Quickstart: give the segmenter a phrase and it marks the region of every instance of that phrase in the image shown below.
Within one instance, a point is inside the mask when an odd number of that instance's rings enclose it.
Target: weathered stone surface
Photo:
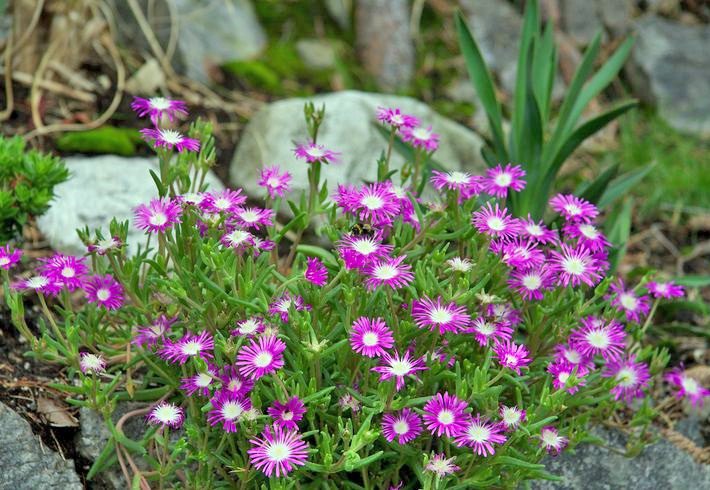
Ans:
[[[358,0],[356,8],[356,30],[358,51],[366,70],[375,77],[378,84],[382,89],[390,91],[405,87],[409,84],[414,72],[415,52],[410,29],[410,8],[408,0]]]
[[[686,26],[650,14],[636,22],[637,39],[632,54],[632,63],[628,65],[627,73],[637,94],[649,102],[657,105],[660,116],[676,129],[710,139],[710,58],[707,50],[710,45],[710,26]]]
[[[335,66],[337,55],[334,43],[328,40],[314,39],[302,39],[296,42],[296,49],[301,59],[307,67],[318,70],[333,68]]]
[[[341,28],[346,30],[349,29],[351,21],[352,0],[325,0],[324,3],[327,11],[335,20]]]
[[[566,451],[556,457],[550,457],[543,461],[547,466],[548,471],[563,478],[563,482],[534,481],[531,487],[537,490],[613,490],[627,488],[638,490],[682,490],[710,488],[710,466],[695,463],[690,455],[663,439],[648,447],[639,455],[632,459],[623,456],[625,449],[625,436],[619,432],[596,429],[594,434],[606,441],[609,448],[592,445],[579,445],[574,452]]]
[[[305,141],[307,133],[303,113],[303,105],[310,100],[318,107],[325,104],[326,110],[325,120],[319,133],[318,142],[332,150],[342,152],[341,163],[323,166],[321,179],[327,179],[331,192],[337,183],[360,183],[364,180],[376,180],[376,161],[387,146],[387,142],[375,126],[377,106],[398,107],[403,111],[419,117],[424,125],[432,125],[434,132],[441,134],[440,147],[435,156],[438,161],[452,169],[463,169],[481,173],[486,168],[480,156],[480,149],[483,143],[480,137],[466,128],[436,113],[425,104],[412,98],[354,91],[344,91],[315,97],[310,99],[289,99],[276,102],[262,108],[252,119],[243,134],[230,168],[230,179],[233,184],[242,187],[252,196],[263,196],[263,190],[256,185],[259,170],[264,166],[277,164],[294,175],[294,190],[307,189],[307,165],[293,156],[293,141]],[[400,168],[403,163],[402,156],[393,151],[391,163],[392,168]]]
[[[158,165],[154,159],[142,158],[126,158],[113,155],[103,155],[96,157],[71,157],[66,159],[66,165],[70,172],[70,179],[55,188],[56,197],[49,211],[38,219],[38,226],[49,242],[52,248],[65,253],[82,254],[87,251],[74,230],[88,225],[91,231],[100,227],[107,235],[108,225],[114,216],[120,221],[128,219],[133,223],[133,208],[157,196],[157,191],[149,173],[151,169],[158,173]],[[144,232],[131,226],[128,235],[129,253],[136,251],[136,244],[145,242]],[[214,174],[209,173],[206,180],[210,189],[223,189],[222,185]]]
[[[7,490],[44,490],[51,489],[74,490],[82,490],[83,486],[74,468],[73,460],[64,460],[56,453],[41,445],[33,433],[30,424],[4,404],[0,403],[0,489]]]
[[[601,18],[601,14],[598,2],[591,2],[587,0],[567,0],[560,4],[561,10],[561,17],[563,28],[579,46],[583,46],[589,43],[602,27]]]

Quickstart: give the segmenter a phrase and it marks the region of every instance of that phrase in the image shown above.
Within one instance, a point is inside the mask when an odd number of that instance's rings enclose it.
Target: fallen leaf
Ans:
[[[37,399],[37,412],[42,416],[46,423],[54,427],[78,427],[78,420],[70,413],[65,405],[55,400],[41,397]]]

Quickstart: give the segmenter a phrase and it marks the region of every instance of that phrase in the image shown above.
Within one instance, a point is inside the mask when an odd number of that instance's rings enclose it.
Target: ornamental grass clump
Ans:
[[[241,189],[209,190],[201,182],[215,159],[209,125],[195,122],[185,134],[173,128],[187,111],[182,103],[161,100],[135,103],[136,109],[158,126],[143,133],[158,154],[160,175],[152,173],[159,197],[136,208],[133,223],[111,222],[108,232],[80,230],[88,251],[81,257],[53,255],[27,278],[8,278],[19,254],[5,246],[0,253],[13,319],[39,358],[66,365],[70,384],[53,386],[68,393],[70,404],[100,411],[112,437],[90,470],[89,479],[114,463],[139,488],[468,488],[482,486],[513,487],[525,479],[554,478],[539,461],[586,439],[588,425],[620,411],[643,439],[654,412],[646,395],[661,384],[668,354],[643,342],[658,303],[683,294],[682,288],[659,279],[630,287],[608,275],[610,245],[599,228],[597,207],[572,194],[553,197],[545,221],[513,217],[507,207],[510,197],[526,187],[526,173],[519,164],[505,163],[479,176],[460,170],[427,172],[420,168],[438,146],[438,136],[424,123],[396,109],[381,109],[376,116],[388,130],[410,143],[415,158],[401,170],[389,169],[393,137],[378,166],[377,182],[339,183],[332,193],[320,178],[321,168],[342,156],[317,141],[325,111],[306,105],[307,134],[293,152],[308,169],[309,191],[297,196],[290,195],[291,175],[268,161],[259,177],[264,203],[249,202]],[[145,405],[129,414],[144,419],[144,433],[139,439],[129,439],[111,417],[118,403],[131,400]],[[664,379],[695,405],[709,392],[682,371],[671,371]],[[44,313],[37,337],[24,322],[20,290],[37,297]],[[145,230],[145,243],[126,243],[128,225]],[[308,229],[320,222],[318,246]],[[291,216],[282,220],[285,199]],[[428,198],[417,192],[429,184]]]

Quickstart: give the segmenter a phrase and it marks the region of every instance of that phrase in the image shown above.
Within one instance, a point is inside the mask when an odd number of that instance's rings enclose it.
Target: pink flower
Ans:
[[[319,161],[323,163],[332,163],[337,162],[340,156],[340,153],[329,150],[322,145],[315,144],[314,142],[308,142],[310,143],[300,144],[294,149],[294,153],[297,158],[304,160],[308,163]]]
[[[254,317],[250,317],[244,320],[238,321],[236,324],[237,328],[231,331],[231,335],[240,336],[254,336],[258,334],[263,332],[266,326],[264,319],[260,317],[256,316]]]
[[[601,375],[608,378],[614,378],[617,384],[611,391],[615,400],[624,399],[628,404],[635,398],[640,398],[644,396],[643,388],[648,387],[649,383],[650,375],[648,367],[645,363],[636,362],[636,354],[627,354],[629,355],[608,361]]]
[[[280,315],[282,322],[287,323],[289,320],[289,312],[292,307],[296,311],[303,311],[312,309],[310,305],[304,305],[302,296],[297,295],[292,297],[287,291],[277,300],[269,305],[268,313],[273,315],[276,314]]]
[[[283,429],[298,430],[297,422],[301,420],[306,412],[305,404],[295,395],[283,404],[278,401],[274,401],[272,406],[266,411],[274,420],[274,424],[279,426]]]
[[[405,142],[410,142],[414,148],[424,149],[428,152],[433,152],[439,147],[439,135],[433,132],[431,126],[426,128],[418,126],[416,127],[406,127],[401,129],[402,140]]]
[[[249,232],[239,228],[235,228],[220,237],[220,243],[226,248],[230,248],[239,253],[253,246],[255,237]]]
[[[480,193],[483,188],[481,176],[472,175],[466,172],[456,171],[444,172],[433,170],[431,179],[430,180],[433,186],[438,190],[445,188],[449,190],[459,192],[459,203]]]
[[[124,300],[123,293],[123,288],[120,283],[115,280],[112,275],[108,275],[101,276],[94,276],[86,280],[83,288],[86,294],[87,301],[104,307],[109,310],[119,309],[122,305]]]
[[[215,367],[207,363],[207,370],[196,374],[187,378],[183,378],[180,388],[186,392],[187,396],[192,396],[195,392],[199,392],[199,394],[206,397],[210,395],[210,388],[217,376],[217,371]]]
[[[667,282],[648,282],[647,287],[648,291],[652,294],[654,298],[663,298],[670,299],[676,297],[684,297],[684,287],[677,285],[671,281]]]
[[[185,102],[178,100],[173,100],[161,97],[152,97],[147,99],[138,97],[134,97],[131,105],[131,109],[136,112],[139,117],[144,117],[148,115],[155,126],[160,124],[163,117],[166,116],[172,123],[178,117],[186,117],[188,113]]]
[[[54,281],[46,275],[40,274],[24,279],[20,279],[10,285],[13,290],[33,290],[39,293],[52,296],[56,296],[61,290],[62,285]]]
[[[21,250],[17,249],[11,251],[9,243],[3,247],[0,247],[0,269],[8,270],[18,263],[20,261],[22,254]]]
[[[276,425],[272,427],[266,426],[260,438],[250,439],[251,448],[247,451],[252,465],[261,471],[268,477],[274,476],[278,477],[285,476],[299,466],[303,466],[308,458],[308,446],[302,439],[301,435],[296,431],[285,430]]]
[[[396,439],[399,444],[406,444],[416,438],[422,431],[422,425],[421,418],[409,408],[404,408],[400,413],[388,413],[383,416],[382,425],[382,433],[386,440],[391,442]]]
[[[526,269],[541,266],[545,261],[545,256],[541,250],[537,248],[537,244],[532,241],[527,241],[523,239],[516,238],[509,242],[503,244],[501,252],[502,261],[510,267],[520,269]]]
[[[580,246],[586,248],[592,252],[596,252],[603,251],[611,247],[611,243],[606,238],[597,228],[597,227],[590,223],[577,223],[573,222],[564,224],[563,232],[567,238],[576,238]]]
[[[277,196],[282,197],[289,191],[292,178],[291,174],[288,172],[281,173],[279,166],[274,166],[272,167],[267,167],[261,170],[258,185],[266,189],[271,199],[275,199]]]
[[[83,374],[94,373],[104,373],[106,366],[106,360],[100,355],[96,355],[92,353],[82,352],[80,356],[80,368]]]
[[[544,296],[543,291],[551,289],[554,283],[554,278],[547,267],[543,263],[542,267],[512,271],[508,282],[509,286],[521,295],[523,299],[527,301],[536,300],[542,300]]]
[[[560,245],[560,251],[552,250],[549,260],[550,270],[558,274],[558,283],[566,287],[570,285],[575,287],[583,283],[593,287],[601,278],[600,269],[598,262],[587,248],[579,247],[575,249],[564,243]]]
[[[675,396],[679,399],[686,397],[693,407],[702,406],[705,398],[710,396],[710,390],[706,389],[696,380],[688,375],[680,368],[675,368],[665,375],[664,379],[678,389]]]
[[[213,356],[212,351],[214,348],[214,341],[212,335],[208,331],[204,331],[199,334],[193,334],[190,332],[185,333],[183,337],[176,342],[172,342],[166,339],[163,346],[158,353],[162,358],[169,362],[174,363],[185,364],[190,358],[199,357],[206,361],[210,360]]]
[[[623,325],[613,320],[606,322],[602,319],[592,316],[581,319],[582,327],[571,331],[570,336],[570,342],[577,346],[584,355],[590,357],[600,354],[607,360],[619,357],[622,353],[625,346],[626,333],[624,331]]]
[[[160,315],[152,324],[146,327],[139,327],[137,335],[132,341],[133,344],[139,346],[148,346],[150,347],[155,345],[164,338],[166,333],[170,330],[171,326],[177,321],[177,317],[169,318],[164,315]]]
[[[174,404],[163,401],[154,406],[147,417],[148,421],[153,424],[167,425],[173,428],[178,428],[182,425],[185,416],[182,408]]]
[[[557,344],[554,349],[554,361],[560,363],[567,363],[585,368],[585,369],[590,370],[594,368],[594,363],[591,357],[586,354],[585,353],[582,347],[572,341],[569,345],[561,344]]]
[[[254,381],[244,377],[238,372],[238,368],[235,366],[229,365],[231,366],[224,366],[220,378],[222,385],[222,390],[232,392],[236,397],[245,398],[254,387]]]
[[[155,232],[163,233],[175,224],[181,222],[180,218],[182,213],[182,209],[178,203],[168,198],[164,199],[152,199],[148,205],[142,204],[135,208],[134,213],[136,227],[144,230],[150,233]]]
[[[438,393],[427,402],[423,408],[423,416],[427,429],[437,436],[445,435],[450,437],[454,437],[460,434],[465,429],[469,416],[464,412],[468,408],[468,404],[453,395],[449,395],[447,391],[445,394]]]
[[[224,189],[223,191],[210,193],[209,198],[206,199],[200,204],[201,210],[212,213],[218,213],[222,212],[231,213],[235,212],[238,208],[246,202],[246,196],[242,194],[242,189]]]
[[[405,381],[405,377],[414,376],[417,371],[422,371],[428,369],[425,365],[424,358],[415,359],[410,356],[410,352],[406,351],[402,357],[395,349],[393,356],[386,352],[382,354],[381,365],[371,368],[371,371],[380,373],[380,381],[386,381],[392,378],[396,379],[395,389],[398,391],[404,386]]]
[[[504,169],[500,164],[493,168],[487,170],[486,175],[483,181],[483,187],[486,193],[496,197],[502,198],[506,197],[509,189],[517,192],[525,188],[526,182],[522,179],[527,173],[518,165],[507,164]]]
[[[639,323],[649,313],[650,307],[649,301],[647,296],[638,296],[631,290],[626,290],[623,280],[619,279],[609,287],[614,294],[607,298],[611,298],[611,304],[625,312],[627,320]]]
[[[529,353],[528,349],[523,345],[518,345],[509,340],[504,340],[500,341],[497,341],[493,348],[495,357],[502,367],[508,367],[519,375],[521,375],[520,368],[525,367],[531,363],[532,359],[528,357]]]
[[[399,108],[391,108],[377,107],[377,119],[381,122],[389,125],[395,129],[408,128],[413,128],[419,125],[419,121],[416,117],[402,113]]]
[[[568,195],[558,194],[550,200],[550,205],[553,210],[561,214],[567,221],[576,222],[591,222],[598,214],[597,207],[583,199],[573,195]]]
[[[385,285],[394,289],[402,288],[413,281],[414,277],[411,271],[411,266],[403,263],[405,256],[401,256],[394,258],[390,258],[369,264],[365,269],[364,272],[368,277],[365,282],[366,286],[369,290],[373,290],[382,285]]]
[[[558,234],[545,226],[543,221],[535,222],[529,214],[527,220],[520,220],[520,228],[521,226],[520,234],[523,236],[542,244],[552,244],[558,241]]]
[[[104,255],[112,250],[116,250],[123,246],[122,241],[117,237],[111,237],[107,239],[101,239],[94,243],[88,245],[87,249],[89,253],[95,253],[99,255]]]
[[[253,380],[258,379],[266,375],[274,373],[284,365],[283,354],[286,348],[286,344],[275,336],[262,336],[255,340],[252,340],[248,346],[244,346],[238,351],[236,364],[239,368],[240,374]]]
[[[378,235],[372,236],[363,235],[361,236],[347,234],[338,242],[337,247],[339,254],[343,260],[347,269],[356,269],[361,268],[376,260],[386,258],[393,249],[392,245],[385,245],[381,243],[381,239]]]
[[[258,229],[264,227],[272,226],[273,224],[274,211],[269,209],[264,209],[256,207],[237,207],[233,213],[233,218],[239,226],[246,228],[251,228]]]
[[[433,473],[439,478],[443,478],[454,473],[461,468],[453,464],[456,458],[456,457],[447,458],[445,453],[441,453],[433,456],[426,465],[424,469]]]
[[[438,331],[438,333],[443,335],[447,332],[452,332],[457,333],[466,328],[470,321],[470,318],[465,306],[459,306],[454,303],[442,304],[442,297],[437,297],[436,302],[426,297],[419,300],[414,300],[412,308],[412,314],[418,327],[421,328],[427,328],[432,331]]]
[[[512,430],[516,429],[523,420],[525,420],[526,412],[514,406],[512,407],[508,407],[504,405],[501,405],[499,411],[499,415],[501,419],[501,424],[508,430]]]
[[[222,422],[222,427],[225,432],[230,433],[236,432],[236,423],[251,407],[251,401],[247,398],[240,398],[233,392],[224,390],[216,393],[210,401],[212,408],[207,415],[207,419],[212,427]]]
[[[522,316],[519,310],[515,309],[510,303],[494,303],[492,304],[488,304],[486,308],[486,314],[491,317],[496,321],[500,323],[504,323],[514,326],[520,324],[522,320]]]
[[[548,453],[555,455],[559,453],[568,444],[568,439],[560,435],[557,429],[551,426],[546,426],[541,429],[540,437],[541,445]]]
[[[84,278],[88,272],[88,268],[84,262],[84,258],[74,257],[57,253],[49,258],[39,259],[42,263],[41,272],[54,282],[65,286],[69,291],[73,291],[82,287]]]
[[[494,209],[489,201],[484,208],[482,207],[472,215],[472,223],[478,231],[493,237],[499,237],[505,240],[513,238],[520,232],[520,225],[519,221],[508,214],[507,209],[500,209],[497,202]]]
[[[474,334],[477,342],[482,346],[487,346],[490,340],[496,342],[499,340],[508,340],[511,338],[513,330],[505,323],[500,323],[480,317],[479,317],[472,321],[471,327],[466,331]]]
[[[500,424],[492,423],[486,418],[479,414],[469,420],[465,426],[455,436],[454,443],[460,447],[465,446],[471,447],[475,453],[481,456],[486,457],[495,453],[494,444],[502,444],[507,440],[506,436],[502,434],[503,428]]]
[[[174,147],[178,152],[189,151],[197,152],[200,148],[200,142],[195,139],[186,137],[178,131],[171,129],[149,128],[140,129],[140,132],[146,141],[153,141],[154,147],[158,148],[163,147],[172,150]]]
[[[566,362],[556,362],[548,365],[547,370],[553,377],[553,387],[558,390],[566,388],[568,393],[573,394],[577,392],[580,386],[584,386],[587,382],[582,379],[588,373],[584,366],[576,365]],[[574,375],[575,382],[567,386],[569,379]]]
[[[400,206],[399,201],[388,183],[377,183],[363,186],[351,204],[361,220],[370,222],[375,226],[385,226],[390,224],[400,214]]]
[[[307,267],[304,273],[304,276],[307,281],[317,286],[322,287],[327,283],[328,275],[328,270],[319,258],[311,257],[307,258]]]
[[[381,318],[370,319],[366,317],[360,317],[353,323],[349,338],[353,351],[364,356],[372,358],[384,355],[387,349],[391,348],[394,344],[394,340],[392,332]]]

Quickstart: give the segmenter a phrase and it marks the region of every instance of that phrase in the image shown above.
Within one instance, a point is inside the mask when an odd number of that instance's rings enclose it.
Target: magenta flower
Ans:
[[[393,191],[390,184],[377,182],[372,184],[363,186],[352,204],[360,219],[371,223],[375,226],[383,226],[388,225],[400,214],[400,203]]]
[[[277,300],[269,305],[268,313],[272,315],[279,314],[282,322],[287,323],[289,320],[289,312],[292,307],[296,311],[303,311],[312,309],[310,305],[304,305],[302,296],[298,295],[292,297],[287,291]]]
[[[269,209],[265,209],[254,207],[239,207],[234,210],[233,217],[237,224],[245,228],[252,228],[257,229],[274,225],[273,224],[274,211]]]
[[[497,341],[493,348],[495,357],[502,367],[508,367],[519,375],[520,375],[520,368],[525,367],[531,363],[532,359],[528,357],[529,353],[528,349],[523,345],[518,345],[509,340],[504,340],[500,341]]]
[[[566,362],[556,362],[548,365],[547,370],[553,377],[553,386],[556,390],[565,389],[568,393],[573,394],[578,391],[580,386],[584,386],[587,382],[582,378],[588,373],[585,367],[581,365],[577,365]],[[574,383],[567,386],[569,380],[574,374]]]
[[[522,316],[519,310],[515,309],[510,303],[493,303],[486,306],[486,314],[497,322],[507,324],[513,326],[520,324],[522,320]]]
[[[304,276],[307,281],[317,286],[322,287],[327,283],[328,275],[328,270],[319,258],[311,257],[307,258],[307,267],[304,272]]]
[[[442,335],[448,332],[459,332],[466,328],[471,320],[465,306],[460,306],[453,303],[442,304],[442,297],[437,297],[436,302],[426,297],[419,300],[414,300],[412,307],[412,315],[418,327],[432,331],[437,331]]]
[[[391,108],[377,107],[377,119],[381,122],[390,126],[395,129],[406,128],[413,128],[419,125],[419,120],[414,116],[402,113],[399,108]]]
[[[504,405],[501,405],[499,411],[499,415],[501,419],[501,423],[508,431],[516,429],[523,420],[525,420],[526,412],[514,406],[512,407],[508,407]]]
[[[242,189],[224,189],[223,191],[211,193],[209,198],[203,201],[200,208],[204,211],[212,213],[221,213],[219,212],[231,213],[235,212],[238,208],[246,202],[246,196],[242,194]]]
[[[153,407],[147,417],[148,421],[153,424],[157,424],[167,426],[174,428],[178,428],[182,425],[185,416],[182,408],[174,404],[163,401]]]
[[[428,152],[433,152],[439,147],[439,135],[433,132],[431,125],[427,128],[419,126],[415,127],[407,127],[401,129],[402,141],[411,143],[414,148],[422,149]]]
[[[543,221],[535,222],[529,214],[527,220],[520,220],[520,225],[521,229],[520,231],[521,235],[541,244],[552,244],[558,242],[558,236],[556,232],[551,230],[545,226]]]
[[[557,455],[568,444],[568,439],[562,436],[560,436],[558,430],[554,427],[550,426],[546,426],[541,429],[540,437],[541,445],[549,454]]]
[[[500,209],[496,202],[494,209],[489,201],[484,208],[482,207],[472,215],[472,223],[477,230],[492,237],[499,237],[505,240],[513,238],[520,232],[520,221],[509,215],[506,208]]]
[[[111,275],[107,274],[103,276],[94,276],[86,280],[83,287],[87,298],[87,302],[94,303],[109,310],[114,310],[118,309],[122,306],[124,298],[123,293],[123,288],[120,283],[115,280]]]
[[[11,289],[25,291],[30,290],[47,295],[54,296],[58,294],[61,290],[62,285],[54,281],[46,275],[40,274],[24,279],[19,279],[11,285]]]
[[[252,446],[248,451],[251,464],[269,477],[274,476],[279,477],[284,476],[293,471],[295,467],[304,465],[308,457],[308,446],[302,439],[302,435],[295,431],[285,430],[275,424],[273,427],[266,426],[260,438],[254,438],[249,441]]]
[[[544,296],[544,291],[552,288],[554,283],[554,279],[547,266],[543,265],[541,267],[535,268],[512,271],[508,282],[509,286],[519,293],[523,299],[527,301],[538,300],[542,300]]]
[[[468,273],[472,269],[474,264],[467,258],[454,257],[446,261],[447,265],[449,266],[450,270],[463,273]]]
[[[564,243],[560,245],[560,251],[552,250],[549,260],[550,270],[558,274],[558,283],[566,287],[570,285],[575,287],[583,283],[593,287],[601,278],[600,269],[598,262],[589,250],[583,247],[573,248]]]
[[[675,394],[678,399],[687,398],[693,407],[702,406],[706,397],[710,397],[710,390],[706,389],[696,380],[687,375],[681,368],[675,368],[665,375],[664,379],[679,390]]]
[[[429,461],[423,470],[432,472],[439,478],[443,478],[454,473],[461,468],[453,464],[456,459],[456,457],[447,458],[445,453],[440,453],[433,456]]]
[[[251,380],[240,375],[236,366],[224,366],[220,378],[223,390],[233,393],[236,397],[245,398],[254,386],[254,382]]]
[[[85,374],[94,373],[98,374],[104,372],[106,368],[106,361],[102,355],[96,355],[92,353],[82,352],[80,355],[80,360],[79,362],[81,371]]]
[[[117,237],[110,237],[107,239],[102,239],[94,243],[88,245],[87,249],[89,253],[96,253],[99,255],[104,255],[112,250],[116,250],[123,246],[122,241]]]
[[[306,412],[305,404],[295,395],[283,404],[278,401],[274,401],[272,406],[266,411],[274,420],[274,424],[284,429],[298,430],[297,422],[301,420]]]
[[[163,147],[172,150],[174,147],[178,152],[189,151],[197,152],[200,148],[200,144],[199,140],[187,137],[178,131],[171,129],[149,128],[145,128],[140,131],[146,141],[152,141],[155,148]]]
[[[368,276],[365,282],[366,286],[369,290],[373,290],[382,285],[385,285],[394,289],[399,289],[409,284],[414,280],[414,276],[411,272],[411,266],[407,264],[402,263],[406,257],[400,256],[395,258],[390,258],[369,264],[364,270],[364,274]]]
[[[644,396],[643,388],[649,387],[650,372],[646,363],[636,362],[636,354],[629,354],[626,356],[611,360],[607,362],[605,368],[602,372],[602,377],[614,378],[617,384],[611,391],[615,400],[622,399],[629,404],[635,398],[640,398]]]
[[[551,199],[549,203],[553,210],[561,214],[567,221],[576,222],[590,222],[599,214],[596,206],[581,198],[570,194],[568,195],[558,194]]]
[[[416,378],[416,372],[428,369],[425,364],[424,357],[416,359],[410,356],[410,351],[406,351],[402,357],[395,349],[393,356],[386,352],[382,354],[381,365],[371,368],[371,371],[380,373],[380,381],[386,381],[392,378],[396,379],[395,389],[398,391],[404,386],[405,381],[405,377],[412,376]]]
[[[526,269],[540,266],[546,261],[545,256],[541,250],[537,248],[537,243],[517,238],[502,244],[501,251],[501,257],[503,262],[510,267],[520,269]]]
[[[3,247],[0,247],[0,269],[8,270],[18,263],[20,260],[22,255],[22,251],[18,249],[10,251],[10,245],[8,244]]]
[[[182,209],[178,203],[168,198],[164,199],[152,199],[148,205],[142,204],[135,208],[134,213],[136,227],[150,233],[154,232],[163,233],[175,224],[180,222],[180,218],[182,213]]]
[[[306,161],[307,163],[311,163],[319,161],[323,163],[332,163],[337,162],[340,156],[340,153],[329,150],[322,145],[315,144],[314,142],[309,142],[309,143],[297,145],[297,147],[293,150],[296,157]]]
[[[342,184],[338,184],[336,192],[333,194],[332,198],[338,207],[342,208],[345,212],[354,214],[356,210],[357,206],[358,197],[360,193],[359,189],[355,186],[351,184],[344,185]]]
[[[199,372],[196,374],[187,378],[183,378],[180,388],[186,392],[187,396],[192,396],[195,392],[199,392],[199,394],[206,397],[210,395],[210,386],[213,386],[217,376],[217,369],[208,363],[207,366],[207,370],[203,372]]]
[[[490,320],[483,317],[478,317],[471,323],[471,327],[466,331],[474,334],[475,338],[479,345],[484,347],[488,345],[489,341],[493,340],[494,343],[500,340],[509,340],[511,337],[513,332],[512,328],[505,323],[501,323]]]
[[[166,333],[170,330],[171,326],[177,321],[177,317],[169,318],[164,315],[160,315],[152,324],[146,327],[139,327],[136,335],[132,342],[132,344],[139,346],[146,346],[151,347],[155,345],[164,338]]]
[[[172,122],[179,117],[186,117],[188,113],[185,102],[178,100],[173,100],[162,97],[152,97],[147,99],[138,97],[134,97],[130,108],[140,117],[144,117],[148,115],[155,126],[160,124],[164,116]]]
[[[50,280],[66,287],[69,291],[73,291],[82,287],[84,278],[89,271],[82,257],[69,256],[57,253],[48,258],[38,259],[43,263],[40,269],[43,275],[47,276]]]
[[[556,345],[554,351],[554,362],[561,363],[567,363],[585,368],[585,369],[590,370],[594,368],[594,363],[590,356],[584,353],[583,348],[572,341],[569,345],[561,344]]]
[[[579,245],[593,252],[603,251],[611,247],[611,243],[607,239],[602,232],[599,231],[596,226],[590,223],[573,223],[566,223],[563,228],[564,235],[568,238],[576,238]]]
[[[241,252],[254,245],[254,241],[255,237],[248,231],[236,228],[221,236],[220,243],[226,248],[230,248],[237,252]]]
[[[195,193],[188,193],[181,195],[175,197],[177,201],[184,205],[189,205],[201,209],[208,207],[208,203],[212,198],[211,194],[207,192],[197,192]]]
[[[422,425],[421,418],[409,408],[405,408],[399,412],[384,414],[382,422],[382,433],[386,440],[390,442],[396,439],[399,444],[406,444],[416,438],[422,431]]]
[[[483,190],[482,179],[480,176],[472,175],[466,172],[456,171],[444,172],[433,170],[431,180],[432,186],[438,190],[445,188],[449,190],[459,192],[459,203],[473,196],[478,194]]]
[[[473,452],[481,456],[486,457],[495,453],[494,444],[501,444],[508,440],[506,436],[502,434],[503,428],[500,424],[492,423],[486,418],[479,415],[469,419],[467,423],[455,437],[454,441],[459,447],[466,446],[473,448]]]
[[[255,340],[252,340],[248,346],[244,346],[238,351],[236,363],[241,374],[254,380],[275,372],[284,365],[283,354],[286,348],[286,344],[275,336],[262,336]]]
[[[350,335],[350,342],[353,350],[357,353],[370,358],[378,357],[386,354],[386,349],[391,348],[394,344],[394,339],[391,331],[386,325],[383,319],[378,317],[373,320],[366,317],[360,317],[353,323]]]
[[[507,164],[504,169],[499,163],[495,168],[487,169],[486,176],[483,180],[483,187],[486,193],[499,198],[506,198],[509,189],[517,192],[525,188],[526,182],[522,179],[527,173],[518,165]]]
[[[361,268],[376,260],[385,258],[394,248],[390,245],[382,245],[380,236],[369,236],[365,235],[359,236],[347,234],[340,241],[337,246],[339,254],[343,260],[347,269],[352,269]]]
[[[611,297],[611,304],[625,312],[627,320],[639,323],[649,313],[650,307],[649,301],[647,296],[638,296],[631,290],[626,290],[623,280],[619,279],[609,287],[613,294]]]
[[[443,434],[450,437],[454,437],[458,435],[465,429],[470,416],[464,412],[468,407],[467,403],[453,395],[449,395],[447,391],[445,394],[438,393],[427,402],[423,408],[423,418],[427,428],[435,435],[440,436]]]
[[[647,288],[654,298],[662,298],[671,299],[677,297],[684,297],[684,288],[681,286],[676,284],[671,281],[666,282],[650,282],[647,284]]]
[[[279,166],[275,166],[271,167],[267,167],[261,170],[258,185],[266,189],[271,199],[275,199],[277,197],[283,197],[290,189],[290,184],[292,177],[289,172],[285,172],[281,173]]]
[[[217,392],[210,402],[213,408],[208,412],[207,419],[212,427],[222,422],[222,427],[225,432],[230,433],[236,432],[236,423],[251,407],[251,401],[247,398],[238,397],[233,391],[222,390]]]
[[[606,322],[602,319],[592,316],[581,319],[582,327],[571,331],[570,336],[570,342],[576,345],[585,356],[590,357],[600,354],[607,360],[619,357],[622,353],[625,346],[626,335],[623,325],[613,320]]]
[[[255,316],[236,322],[236,329],[233,329],[230,333],[235,336],[254,336],[258,334],[263,332],[266,327],[264,319],[257,316]]]
[[[190,332],[185,333],[183,337],[176,342],[172,342],[166,339],[163,346],[158,353],[162,358],[169,362],[174,363],[185,364],[190,358],[199,357],[206,361],[213,357],[212,350],[214,347],[214,341],[212,335],[208,331],[204,331],[199,334],[193,334]]]

